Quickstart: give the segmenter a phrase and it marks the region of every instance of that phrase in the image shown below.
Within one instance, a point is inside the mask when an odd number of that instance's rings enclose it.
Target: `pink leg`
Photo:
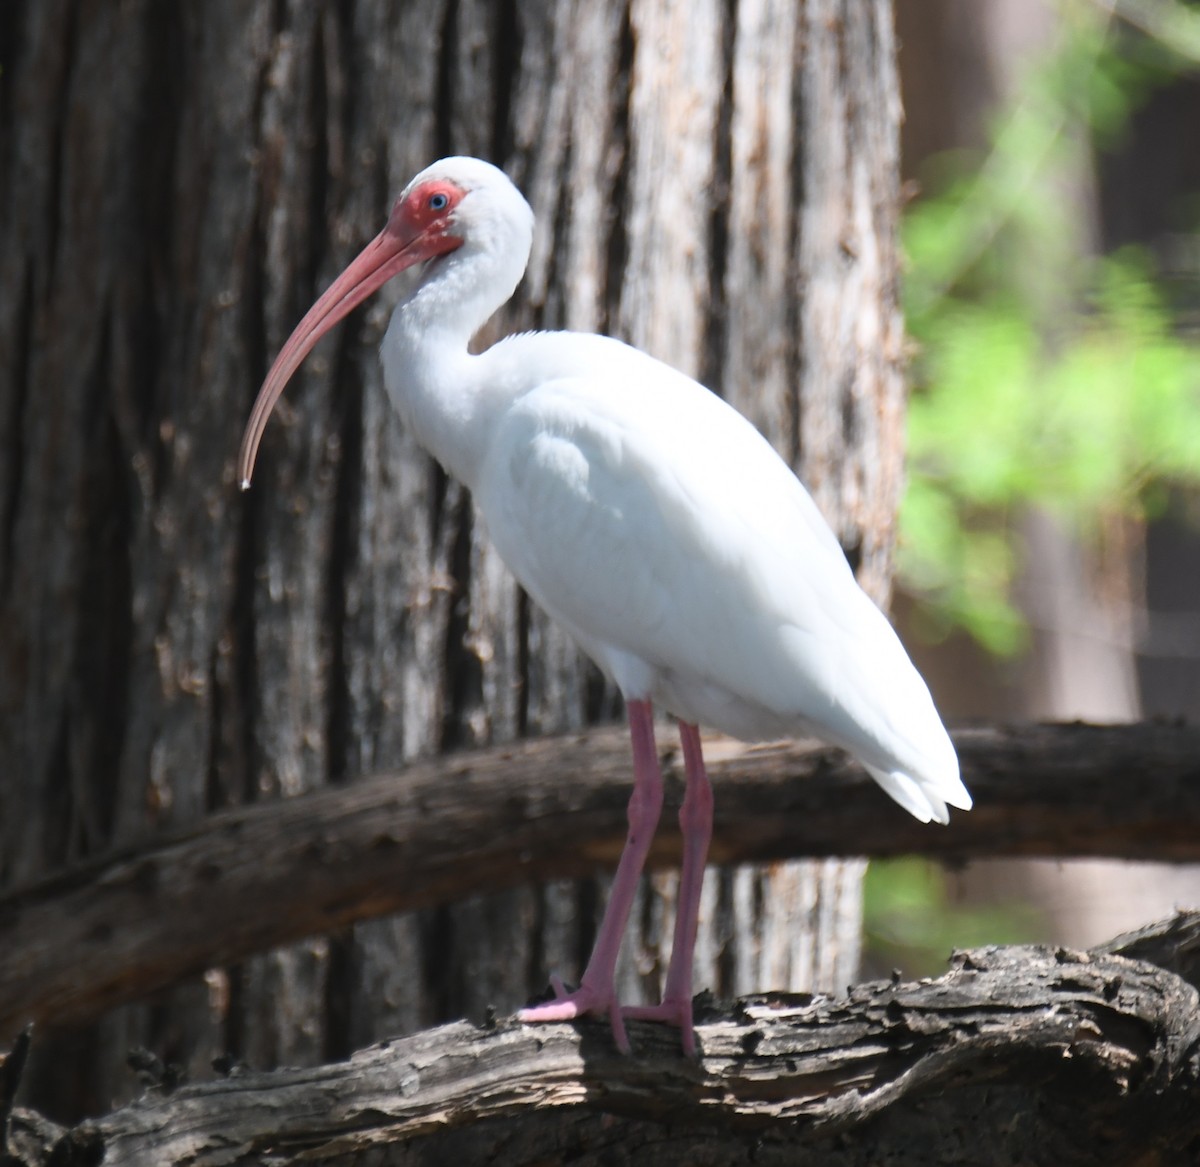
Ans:
[[[672,954],[662,1000],[658,1006],[630,1007],[623,1010],[626,1017],[665,1021],[681,1026],[683,1051],[690,1057],[696,1052],[692,1013],[692,981],[693,959],[705,862],[712,832],[713,796],[704,765],[698,727],[682,722],[680,728],[686,771],[686,790],[679,817],[684,844]]]
[[[586,1014],[608,1014],[616,1044],[625,1053],[630,1049],[614,986],[615,966],[640,876],[659,817],[663,799],[661,775],[654,738],[652,709],[649,700],[628,701],[628,714],[632,741],[634,786],[628,807],[629,830],[594,948],[578,989],[564,996],[558,983],[559,999],[519,1011],[518,1019],[527,1022],[568,1020]]]

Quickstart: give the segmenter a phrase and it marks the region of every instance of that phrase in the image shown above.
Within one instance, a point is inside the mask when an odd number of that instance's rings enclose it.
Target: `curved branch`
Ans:
[[[624,836],[630,769],[624,731],[605,729],[429,760],[404,771],[291,799],[217,814],[180,833],[76,868],[0,898],[0,1040],[31,1019],[53,1024],[76,1023],[185,977],[307,936],[338,930],[351,922],[455,900],[482,888],[592,873],[615,864]],[[954,734],[976,809],[944,828],[918,823],[881,795],[867,775],[841,752],[802,743],[750,746],[719,740],[706,743],[719,804],[710,860],[719,864],[805,856],[919,853],[951,859],[988,855],[1095,855],[1200,860],[1200,729],[1178,725],[1088,726],[1076,725],[968,729]],[[649,862],[660,867],[678,861],[678,835],[665,823]],[[683,782],[676,754],[663,755],[667,784]]]

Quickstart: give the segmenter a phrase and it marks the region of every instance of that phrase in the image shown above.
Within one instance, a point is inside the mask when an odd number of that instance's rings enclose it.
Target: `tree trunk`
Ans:
[[[247,409],[268,362],[306,306],[378,226],[395,190],[435,155],[473,152],[504,165],[532,200],[540,225],[527,279],[485,338],[525,327],[604,329],[711,382],[756,420],[806,477],[875,598],[886,600],[901,457],[901,337],[895,290],[897,88],[888,0],[739,3],[417,0],[401,5],[226,1],[203,5],[12,0],[0,15],[0,123],[3,133],[0,299],[0,715],[3,879],[9,887],[219,809],[313,790],[446,748],[569,728],[617,714],[617,697],[517,589],[489,545],[465,493],[422,454],[387,409],[376,352],[391,303],[382,295],[308,361],[265,445],[254,492],[237,494],[232,463]],[[134,1091],[125,1051],[141,1043],[202,1077],[213,1056],[227,1052],[257,1068],[328,1060],[377,1038],[525,999],[555,968],[570,980],[590,945],[605,879],[512,890],[353,928],[209,973],[35,1050],[30,1100],[56,1117],[100,1112]],[[697,982],[720,993],[844,986],[857,962],[859,864],[835,862],[710,872]],[[622,969],[626,996],[656,994],[673,879],[654,876]]]

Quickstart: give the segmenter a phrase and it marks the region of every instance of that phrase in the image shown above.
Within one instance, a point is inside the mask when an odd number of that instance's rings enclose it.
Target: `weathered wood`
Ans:
[[[956,952],[945,976],[916,983],[878,982],[857,986],[844,998],[771,995],[700,1009],[697,1062],[681,1060],[673,1032],[648,1024],[632,1025],[633,1056],[616,1055],[604,1023],[525,1028],[507,1021],[459,1022],[366,1050],[337,1065],[261,1074],[237,1070],[223,1080],[174,1090],[153,1090],[135,1104],[67,1132],[52,1131],[60,1164],[103,1161],[109,1167],[247,1163],[394,1164],[461,1162],[620,1164],[805,1164],[849,1167],[853,1164],[939,1165],[1096,1164],[1097,1131],[1103,1131],[1104,1163],[1183,1163],[1200,1138],[1200,1057],[1200,997],[1195,986],[1156,965],[1117,954],[1016,947]],[[1196,939],[1200,917],[1193,912],[1159,928]],[[20,1134],[34,1142],[36,1116],[16,1115]]]
[[[614,865],[624,838],[629,762],[624,731],[597,730],[415,763],[402,773],[216,816],[185,832],[73,870],[0,898],[0,1038],[32,1019],[51,1024],[75,1023],[193,974],[308,936],[336,931],[354,921],[449,902],[489,888],[594,872]],[[918,851],[952,860],[991,855],[1109,856],[1200,861],[1200,728],[1180,725],[1090,726],[1076,724],[961,730],[955,738],[977,807],[945,828],[918,823],[883,797],[870,778],[839,751],[799,744],[750,747],[729,741],[709,743],[719,804],[713,855],[718,862],[768,861],[797,855],[891,855]],[[656,841],[650,861],[660,867],[678,860],[678,838],[668,828]],[[516,988],[496,985],[497,1005],[517,1005],[532,986],[525,980]],[[664,753],[667,783],[682,787],[679,757]],[[416,973],[411,957],[396,970],[400,980]]]
[[[1101,954],[1115,954],[1138,960],[1147,961],[1175,974],[1200,989],[1200,911],[1193,908],[1179,912],[1169,920],[1153,922],[1131,932],[1123,934],[1104,944],[1096,947],[1094,951]]]

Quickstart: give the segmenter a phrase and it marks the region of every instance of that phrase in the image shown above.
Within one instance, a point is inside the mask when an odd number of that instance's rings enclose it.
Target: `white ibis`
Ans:
[[[390,400],[419,442],[474,494],[499,553],[523,586],[616,684],[627,702],[635,782],[628,808],[628,834],[598,938],[578,988],[518,1014],[527,1023],[607,1014],[618,1046],[629,1049],[622,1015],[655,1019],[680,1026],[685,1052],[693,1052],[692,963],[704,863],[711,834],[712,802],[697,725],[704,724],[746,741],[813,734],[854,754],[892,798],[921,821],[948,822],[947,805],[970,809],[954,749],[922,680],[885,617],[859,588],[839,544],[801,483],[747,419],[693,379],[613,338],[566,332],[514,334],[473,356],[469,339],[512,294],[523,275],[531,247],[534,215],[524,198],[500,170],[480,160],[455,156],[418,173],[395,202],[386,226],[312,307],[281,350],[260,391],[241,446],[239,475],[246,489],[269,414],[292,374],[324,333],[399,272],[424,260],[422,279],[393,313],[381,350]],[[655,704],[679,719],[687,781],[679,818],[684,842],[677,920],[664,994],[658,1006],[621,1009],[613,989],[616,958],[663,798],[651,710]]]

